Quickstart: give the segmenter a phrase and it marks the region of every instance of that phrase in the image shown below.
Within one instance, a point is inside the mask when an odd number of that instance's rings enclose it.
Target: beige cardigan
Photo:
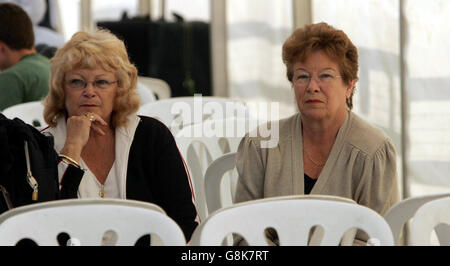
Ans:
[[[369,207],[382,215],[394,204],[399,200],[395,151],[390,139],[380,130],[370,125],[352,112],[348,112],[345,120],[339,131],[327,161],[310,194],[336,195],[352,199],[359,204]],[[294,194],[304,194],[304,183],[301,118],[299,113],[291,117],[279,121],[279,141],[277,146],[273,148],[261,148],[262,137],[251,137],[247,134],[240,143],[236,160],[236,165],[239,176],[235,197],[236,203],[255,199]]]

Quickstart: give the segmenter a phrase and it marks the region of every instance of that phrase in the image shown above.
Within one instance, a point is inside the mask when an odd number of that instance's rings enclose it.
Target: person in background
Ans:
[[[39,25],[43,20],[48,7],[46,0],[0,0],[0,2],[8,2],[16,4],[20,6],[28,15],[32,21],[35,39],[35,46],[45,45],[46,47],[59,48],[64,45],[65,41],[63,36],[52,29],[45,27]]]
[[[234,202],[242,202],[257,199],[285,195],[310,194],[334,195],[352,199],[358,203],[372,209],[382,215],[399,200],[396,159],[396,152],[390,139],[385,133],[371,125],[352,112],[353,97],[358,76],[358,54],[357,49],[344,32],[324,23],[316,23],[295,30],[283,45],[282,57],[287,69],[287,77],[292,86],[299,112],[291,117],[279,121],[279,140],[276,148],[263,148],[260,142],[265,138],[245,136],[239,147],[236,161],[236,165],[239,176]],[[356,244],[363,244],[367,237],[358,233]]]
[[[35,46],[36,50],[39,54],[43,55],[48,58],[52,57],[58,48],[60,48],[65,42],[63,36],[52,29],[45,27],[39,25],[43,20],[48,7],[46,0],[0,0],[0,3],[5,2],[13,3],[19,5],[28,15],[32,21],[35,40]]]
[[[0,87],[0,111],[13,105],[27,102],[40,100],[47,95],[49,86],[50,65],[47,58],[37,53],[34,44],[34,38],[33,27],[30,19],[24,10],[15,4],[7,3],[0,3]]]
[[[78,32],[59,50],[51,60],[51,81],[49,94],[44,100],[44,118],[50,127],[42,131],[53,135],[55,148],[60,157],[58,171],[62,198],[113,198],[138,200],[156,204],[163,208],[167,214],[179,224],[188,241],[199,222],[194,202],[190,178],[172,135],[168,128],[156,119],[136,115],[140,103],[136,88],[137,82],[137,68],[130,62],[124,43],[107,30],[96,30],[92,32]]]

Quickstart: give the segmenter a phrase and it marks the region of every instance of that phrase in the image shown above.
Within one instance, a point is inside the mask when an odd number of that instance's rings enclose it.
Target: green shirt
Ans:
[[[14,105],[27,102],[40,100],[47,95],[49,88],[50,64],[49,59],[37,53],[34,54],[26,55],[15,65],[0,73],[0,111]]]

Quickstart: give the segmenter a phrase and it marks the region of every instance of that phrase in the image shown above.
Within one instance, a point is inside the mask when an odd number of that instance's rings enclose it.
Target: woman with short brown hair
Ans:
[[[316,194],[340,196],[352,199],[359,204],[364,205],[383,215],[399,198],[395,149],[391,141],[384,132],[372,126],[351,111],[353,104],[352,99],[358,77],[358,51],[344,32],[324,23],[317,23],[298,29],[288,38],[283,46],[283,60],[287,69],[287,76],[292,85],[299,112],[291,117],[279,121],[279,138],[277,147],[269,148],[260,145],[265,138],[245,136],[239,147],[236,162],[239,178],[234,202],[240,202],[268,197],[299,194]],[[366,240],[361,235],[359,240]]]

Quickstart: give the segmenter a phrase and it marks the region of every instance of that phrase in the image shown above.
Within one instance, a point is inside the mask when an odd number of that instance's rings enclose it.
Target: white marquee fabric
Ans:
[[[406,85],[408,96],[407,102],[409,106],[408,128],[409,136],[408,156],[409,176],[412,194],[424,194],[443,191],[447,193],[450,189],[450,48],[450,30],[449,26],[450,18],[450,2],[445,0],[420,1],[414,0],[409,0],[404,2],[408,28],[406,54],[408,77]]]
[[[275,0],[227,0],[228,62],[229,91],[231,97],[257,103],[262,102],[280,102],[280,116],[287,117],[296,111],[295,101],[293,97],[293,92],[285,74],[285,69],[281,57],[281,46],[291,33],[293,26],[292,2]]]

